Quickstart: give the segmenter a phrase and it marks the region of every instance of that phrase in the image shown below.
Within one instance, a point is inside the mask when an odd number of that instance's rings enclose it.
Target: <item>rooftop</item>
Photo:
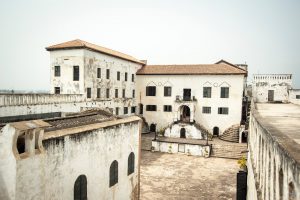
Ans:
[[[230,75],[247,75],[247,71],[244,70],[233,64],[227,62],[223,60],[220,61],[214,64],[196,64],[174,65],[146,65],[141,68],[137,73],[137,75],[225,75],[223,74]]]
[[[109,55],[126,60],[140,64],[144,65],[145,63],[129,55],[110,49],[97,45],[78,39],[77,39],[75,40],[74,40],[58,44],[49,46],[50,47],[46,47],[46,50],[50,51],[68,49],[86,49]]]
[[[261,124],[274,138],[283,148],[289,152],[292,157],[300,163],[300,106],[293,104],[275,104],[261,103],[257,103],[256,106],[256,114],[255,112],[256,117]]]

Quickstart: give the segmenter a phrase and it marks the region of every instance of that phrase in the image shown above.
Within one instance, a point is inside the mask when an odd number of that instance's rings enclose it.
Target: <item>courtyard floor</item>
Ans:
[[[206,158],[193,156],[189,156],[181,154],[170,154],[157,152],[153,153],[149,151],[142,151],[141,168],[141,200],[149,200],[160,199],[164,200],[169,199],[182,199],[187,200],[192,199],[215,200],[236,199],[236,174],[239,168],[238,167],[237,160],[218,158]]]

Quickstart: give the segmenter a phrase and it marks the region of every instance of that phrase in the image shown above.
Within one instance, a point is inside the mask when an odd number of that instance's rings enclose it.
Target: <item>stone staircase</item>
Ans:
[[[246,154],[247,149],[247,145],[245,143],[241,144],[237,144],[233,143],[232,144],[228,143],[230,144],[212,144],[212,149],[211,156],[213,157],[228,158],[235,159],[239,159],[243,156],[247,158],[247,152]],[[245,151],[244,152],[244,153],[241,152]]]
[[[223,134],[220,136],[219,137],[220,139],[225,141],[238,143],[239,141],[239,131],[240,125],[236,124],[238,125],[234,125],[225,130]]]

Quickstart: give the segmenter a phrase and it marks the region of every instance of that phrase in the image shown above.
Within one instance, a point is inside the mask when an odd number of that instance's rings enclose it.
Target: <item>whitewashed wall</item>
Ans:
[[[283,75],[277,74],[279,75],[266,74],[268,75],[259,75],[259,74],[253,76],[253,81],[252,92],[253,98],[255,102],[268,102],[268,90],[274,90],[274,101],[279,101],[288,102],[289,98],[288,91],[291,87],[292,83],[292,79],[290,74]]]
[[[300,95],[300,89],[293,89],[289,90],[289,102],[293,103],[294,104],[300,105],[300,99],[298,99],[297,100],[296,95]]]
[[[180,138],[180,131],[182,127],[183,129],[184,127],[185,131],[186,138],[200,139],[204,139],[201,134],[201,131],[197,129],[194,125],[184,124],[178,123],[180,124],[175,124],[165,130],[165,132],[164,136],[167,137]]]
[[[87,197],[92,200],[95,199],[131,199],[133,194],[137,192],[138,182],[139,138],[139,125],[137,121],[129,123],[118,125],[87,132],[81,132],[75,135],[63,136],[65,137],[44,140],[43,145],[46,152],[18,160],[12,155],[12,138],[16,132],[10,125],[6,125],[1,131],[0,136],[0,142],[1,146],[0,151],[0,192],[0,199],[21,199],[73,199],[75,181],[79,175],[84,174],[87,178]],[[119,180],[116,185],[109,187],[109,168],[113,160],[118,160]],[[132,151],[135,155],[135,169],[133,174],[127,176],[128,156]]]
[[[177,95],[183,96],[183,88],[190,88],[192,93],[191,96],[194,96],[198,100],[193,103],[194,105],[195,116],[194,117],[195,121],[212,131],[215,126],[219,127],[221,133],[232,125],[240,123],[241,119],[242,100],[244,79],[244,75],[183,75],[138,75],[137,84],[137,91],[139,96],[138,101],[144,105],[144,116],[148,124],[155,123],[157,124],[157,130],[158,130],[167,126],[175,120],[178,116],[178,110],[174,109],[179,107],[178,103],[175,102]],[[230,87],[229,98],[220,98],[220,91],[222,87]],[[146,96],[146,86],[156,86],[156,96]],[[203,87],[212,87],[212,98],[203,98]],[[218,114],[218,107],[229,107],[229,115],[222,115]],[[172,95],[169,97],[164,97],[164,86],[172,86]],[[211,106],[211,114],[206,114],[202,113],[202,106]],[[146,105],[157,105],[157,111],[146,111]],[[172,105],[172,112],[163,112],[163,105]]]

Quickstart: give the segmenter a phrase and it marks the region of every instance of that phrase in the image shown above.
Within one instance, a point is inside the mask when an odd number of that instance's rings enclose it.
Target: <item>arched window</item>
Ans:
[[[128,175],[132,174],[134,171],[135,159],[134,154],[132,151],[129,155],[128,160]]]
[[[296,200],[296,194],[294,185],[291,181],[289,184],[289,200]]]
[[[115,160],[114,160],[111,165],[110,168],[110,172],[109,187],[110,187],[118,183],[118,162]]]
[[[87,179],[85,175],[80,175],[76,180],[74,186],[74,200],[87,200]]]

